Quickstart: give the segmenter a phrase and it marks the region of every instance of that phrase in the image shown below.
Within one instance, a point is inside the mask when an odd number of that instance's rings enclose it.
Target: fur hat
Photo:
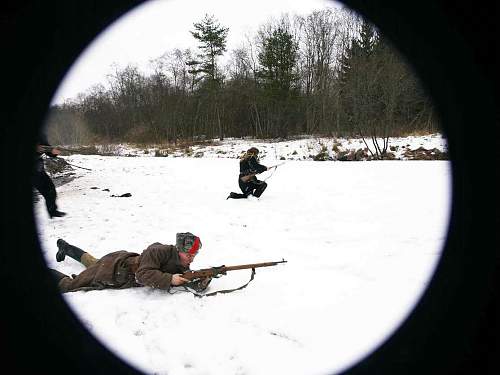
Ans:
[[[198,251],[202,246],[200,238],[189,232],[183,233],[176,233],[176,249],[180,252],[188,253],[192,255],[196,255]]]
[[[259,150],[255,147],[250,147],[240,158],[240,162],[242,162],[250,158],[251,157],[255,157],[258,161],[258,156]]]

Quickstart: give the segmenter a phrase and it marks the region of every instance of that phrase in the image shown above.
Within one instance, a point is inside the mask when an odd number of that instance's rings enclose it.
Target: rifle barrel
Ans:
[[[232,266],[228,266],[224,267],[226,271],[238,270],[243,269],[248,269],[262,267],[274,266],[280,263],[284,263],[287,261],[283,260],[281,261],[273,262],[269,262],[250,264]]]
[[[273,262],[269,262],[249,264],[232,266],[222,266],[205,269],[186,271],[182,276],[187,279],[192,280],[196,278],[205,277],[212,277],[220,274],[224,274],[228,271],[240,270],[245,269],[251,269],[255,268],[262,267],[274,266],[281,263],[285,263],[288,261],[284,260]]]
[[[49,152],[53,150],[51,149],[56,149],[62,151],[73,151],[69,149],[64,147],[56,146],[38,145],[37,147],[42,151],[47,152],[47,151]]]

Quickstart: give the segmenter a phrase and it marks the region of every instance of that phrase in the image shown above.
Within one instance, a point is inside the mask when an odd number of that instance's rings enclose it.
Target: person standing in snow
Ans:
[[[78,275],[69,276],[54,269],[50,269],[55,278],[62,293],[76,291],[82,291],[108,289],[120,289],[143,286],[165,290],[169,290],[173,286],[182,285],[189,281],[180,275],[189,270],[190,265],[202,246],[200,238],[189,232],[185,233],[176,233],[176,245],[165,245],[157,242],[150,245],[140,254],[123,250],[109,253],[98,260],[89,253],[60,239],[57,240],[58,251],[56,255],[56,261],[61,262],[68,256],[83,264],[87,268]]]
[[[46,207],[50,218],[57,217],[61,217],[67,214],[58,210],[56,202],[57,195],[55,186],[51,179],[46,172],[42,155],[45,154],[50,157],[57,157],[60,153],[59,149],[51,147],[44,133],[42,132],[39,137],[36,152],[35,170],[33,176],[33,185],[45,199]]]
[[[242,194],[231,192],[227,198],[238,199],[246,198],[251,195],[259,198],[267,187],[267,183],[257,179],[256,175],[268,170],[269,168],[259,163],[259,157],[258,159],[259,149],[252,147],[240,158],[240,172],[238,182],[240,188],[242,192]]]

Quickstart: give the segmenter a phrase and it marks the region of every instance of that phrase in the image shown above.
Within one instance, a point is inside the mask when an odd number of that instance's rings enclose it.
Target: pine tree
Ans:
[[[188,65],[191,65],[191,73],[203,73],[205,79],[208,79],[212,83],[220,83],[220,78],[217,67],[217,57],[222,55],[226,50],[227,36],[229,29],[221,26],[215,18],[206,14],[203,20],[194,24],[195,31],[190,31],[193,37],[199,41],[199,48],[201,52],[199,59],[190,61]]]
[[[377,35],[375,29],[373,25],[364,20],[361,25],[359,45],[361,53],[365,56],[370,56],[373,51],[377,43]]]
[[[289,29],[290,28],[283,19],[279,25],[271,25],[266,29],[261,30],[260,35],[260,50],[258,54],[258,60],[261,67],[258,73],[258,79],[263,91],[263,100],[262,104],[267,112],[267,116],[268,132],[286,138],[290,127],[296,120],[293,116],[297,107],[299,76],[297,73],[298,51],[298,45]]]
[[[201,52],[198,56],[198,60],[192,60],[187,63],[190,68],[189,72],[196,79],[202,83],[202,87],[201,93],[209,104],[205,116],[205,126],[211,126],[213,131],[217,130],[220,140],[224,140],[225,127],[222,120],[225,105],[221,102],[220,97],[223,76],[219,72],[217,65],[217,57],[222,56],[226,49],[227,34],[229,29],[221,26],[215,18],[206,14],[204,19],[200,22],[194,24],[195,31],[190,31],[193,37],[199,41],[199,48]],[[200,77],[197,76],[201,73]]]
[[[375,30],[374,26],[365,21],[363,21],[360,28],[359,38],[353,39],[348,47],[343,52],[340,60],[338,77],[341,84],[345,84],[353,66],[361,59],[368,59],[377,49],[379,38]]]
[[[298,57],[298,44],[293,40],[293,36],[285,29],[281,27],[277,27],[268,37],[263,40],[262,48],[258,56],[259,62],[262,66],[259,75],[263,82],[265,87],[271,91],[275,96],[286,97],[294,87],[297,81],[298,77],[295,71]]]
[[[354,39],[349,47],[342,53],[339,64],[338,75],[338,81],[343,87],[346,83],[353,66],[353,62],[361,55],[361,47],[359,42]]]

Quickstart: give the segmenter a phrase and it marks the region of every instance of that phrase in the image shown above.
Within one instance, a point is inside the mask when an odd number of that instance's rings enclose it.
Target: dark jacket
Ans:
[[[259,163],[256,156],[253,155],[248,157],[241,160],[240,163],[240,172],[239,177],[246,176],[252,174],[258,174],[263,172],[267,170],[267,167]]]
[[[44,162],[42,156],[44,154],[50,157],[54,157],[58,156],[49,152],[40,152],[36,151],[35,154],[35,168],[36,172],[43,173],[45,170],[44,166]],[[37,145],[50,146],[51,146],[47,139],[46,135],[42,133],[39,136]]]
[[[172,274],[185,272],[189,269],[182,266],[175,246],[154,243],[140,254],[126,251],[119,251],[110,253],[99,259],[97,263],[91,266],[73,278],[65,278],[60,281],[59,285],[62,292],[66,292],[84,290],[119,289],[142,286],[149,286],[155,288],[168,290],[171,286]]]

